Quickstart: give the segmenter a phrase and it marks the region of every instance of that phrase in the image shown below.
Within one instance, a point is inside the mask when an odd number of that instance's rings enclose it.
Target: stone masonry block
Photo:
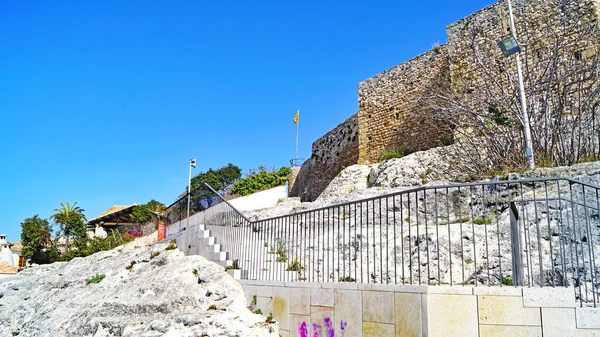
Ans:
[[[542,337],[541,327],[525,326],[518,326],[496,325],[480,325],[480,337],[504,337],[508,336],[515,337]]]
[[[436,337],[440,336],[449,337],[478,337],[477,297],[473,295],[456,295],[434,294],[428,294],[426,298],[427,300],[427,332],[429,337]]]
[[[290,329],[289,323],[290,305],[290,289],[283,287],[273,287],[273,298],[272,303],[273,311],[273,315],[276,320],[279,321],[279,325],[280,329],[286,330]]]
[[[365,321],[379,323],[394,324],[394,315],[395,311],[394,306],[394,297],[391,293],[374,291],[364,291],[362,295],[362,311],[363,325]]]
[[[575,308],[541,308],[542,313],[542,317],[544,337],[558,337],[575,336],[576,328]]]
[[[311,306],[321,306],[332,307],[334,306],[335,290],[333,289],[319,289],[311,288],[311,300],[310,302]]]
[[[395,293],[395,337],[418,337],[422,336],[422,317],[421,294],[403,293]]]
[[[272,287],[268,286],[257,286],[257,296],[260,297],[272,297]]]
[[[272,298],[261,297],[257,297],[257,303],[256,308],[261,310],[264,315],[268,315],[268,314],[273,312],[272,302]]]
[[[301,324],[305,323],[307,327],[308,331],[310,331],[311,323],[311,319],[310,315],[300,315],[290,314],[290,330],[289,328],[290,335],[295,337],[299,335],[298,331]]]
[[[600,308],[576,308],[576,318],[577,328],[582,329],[598,329],[598,335],[600,335]]]
[[[489,325],[509,325],[532,326],[541,326],[541,312],[539,308],[527,308],[523,307],[523,302],[522,297],[502,296],[478,296],[479,319],[479,323]]]
[[[310,306],[311,292],[311,288],[290,288],[290,310],[289,308],[291,314],[304,315],[310,315]]]
[[[377,337],[390,336],[394,336],[395,331],[393,330],[395,329],[393,324],[386,324],[370,322],[363,322],[362,335],[364,337]]]
[[[342,321],[346,323],[346,325],[344,337],[360,337],[362,334],[362,292],[357,290],[336,290],[335,299],[335,323],[336,331],[339,331]]]
[[[320,329],[324,332],[324,326],[325,319],[329,319],[335,322],[335,313],[333,308],[329,307],[311,306],[311,314],[310,316],[313,329],[317,324],[317,330]],[[311,330],[312,334],[310,336],[314,336],[314,329]],[[324,336],[323,332],[322,334],[316,336]]]
[[[246,297],[247,302],[247,306],[249,306],[252,304],[253,296],[255,296],[257,293],[257,288],[256,286],[248,285],[243,285],[244,290]]]
[[[542,288],[523,288],[523,302],[525,307],[559,308],[575,308],[576,304],[574,292],[573,288],[557,287],[546,287]]]

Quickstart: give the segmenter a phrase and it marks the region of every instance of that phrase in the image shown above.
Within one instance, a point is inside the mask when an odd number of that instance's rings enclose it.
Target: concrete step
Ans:
[[[234,279],[239,280],[242,278],[242,270],[236,269],[229,269],[231,270],[227,270],[227,273],[234,278]]]
[[[230,265],[233,265],[233,261],[231,260],[224,260],[222,261],[214,261],[218,264],[224,267],[226,267]]]
[[[207,245],[203,247],[204,252],[205,252],[208,254],[213,254],[221,251],[221,245],[219,244],[214,244],[210,245]]]
[[[216,238],[212,237],[207,237],[209,238],[201,238],[201,242],[203,246],[214,245],[216,242]]]
[[[223,261],[227,260],[228,256],[228,253],[226,252],[215,252],[217,253],[213,253],[213,257],[212,260],[215,261]]]
[[[202,239],[208,238],[211,237],[210,232],[209,230],[203,230],[199,231],[199,238]]]

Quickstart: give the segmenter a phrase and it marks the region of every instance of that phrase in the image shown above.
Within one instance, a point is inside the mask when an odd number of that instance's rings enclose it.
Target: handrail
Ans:
[[[209,185],[206,183],[203,184],[210,189],[216,196],[224,202],[238,214],[244,218],[247,221],[251,223],[253,222],[246,216],[236,208],[229,202],[225,199],[215,190]]]
[[[546,178],[534,178],[511,180],[495,181],[468,183],[461,183],[430,186],[422,186],[418,187],[372,197],[350,201],[343,203],[335,204],[288,214],[276,216],[268,218],[254,220],[255,222],[262,221],[267,221],[279,219],[291,215],[304,215],[313,212],[321,211],[337,207],[341,207],[356,204],[363,203],[386,198],[395,197],[402,195],[440,189],[469,187],[482,186],[488,186],[506,184],[522,184],[540,182],[558,181],[562,180],[583,185],[588,187],[595,188],[600,190],[600,186],[565,177],[550,177]]]

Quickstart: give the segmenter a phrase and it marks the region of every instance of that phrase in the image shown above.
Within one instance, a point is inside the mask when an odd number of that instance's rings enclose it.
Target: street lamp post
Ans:
[[[524,138],[525,140],[526,154],[528,161],[529,169],[535,169],[535,163],[532,145],[531,133],[525,93],[520,54],[521,49],[517,41],[517,36],[512,7],[511,0],[508,0],[508,6],[511,30],[512,36],[506,39],[502,40],[499,44],[505,56],[509,56],[516,53],[516,61],[518,80],[520,95],[521,107],[523,116]]]
[[[189,228],[190,209],[191,201],[191,178],[192,168],[196,168],[196,159],[194,158],[190,160],[189,172],[188,187],[188,193],[187,212],[187,227]]]

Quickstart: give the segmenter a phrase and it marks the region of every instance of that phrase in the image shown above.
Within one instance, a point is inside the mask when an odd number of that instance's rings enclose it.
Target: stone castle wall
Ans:
[[[356,114],[355,114],[312,144],[312,155],[302,166],[298,174],[293,181],[290,181],[290,196],[299,197],[304,201],[310,201],[315,200],[328,185],[334,177],[346,167],[357,163],[358,159],[358,119]]]
[[[383,152],[394,149],[414,151],[425,150],[452,142],[456,133],[452,126],[425,117],[428,107],[423,101],[426,97],[428,89],[445,86],[470,98],[469,109],[487,109],[491,104],[482,88],[491,85],[480,67],[481,59],[476,59],[471,46],[476,45],[479,53],[485,58],[486,66],[504,75],[497,79],[499,84],[505,86],[510,93],[515,91],[508,80],[515,75],[514,58],[505,58],[497,45],[498,41],[510,35],[508,11],[505,1],[501,1],[476,12],[469,16],[452,24],[447,27],[448,43],[438,46],[427,52],[358,84],[358,96],[359,112],[318,140],[313,145],[313,155],[302,167],[290,195],[299,196],[304,200],[314,200],[344,167],[354,164],[366,164],[378,162]],[[600,0],[563,1],[551,0],[523,0],[514,2],[514,9],[520,43],[526,47],[524,55],[526,69],[530,60],[544,61],[548,56],[540,51],[559,36],[561,27],[572,21],[595,22],[600,15]],[[568,58],[579,53],[584,60],[597,54],[600,47],[600,37],[592,37],[574,48],[572,55],[563,55]],[[347,128],[358,137],[341,134]],[[475,30],[479,35],[477,39],[473,38]],[[528,67],[527,71],[539,70]],[[569,39],[568,33],[564,38]]]
[[[403,150],[419,151],[439,146],[446,142],[445,138],[451,137],[453,131],[439,123],[423,118],[421,112],[422,106],[418,103],[423,95],[422,88],[431,82],[443,80],[448,81],[444,73],[448,63],[447,45],[442,45],[409,61],[390,69],[359,84],[359,106],[360,110],[358,114],[359,132],[359,163],[371,163],[379,161],[379,157],[384,151],[396,148]]]

